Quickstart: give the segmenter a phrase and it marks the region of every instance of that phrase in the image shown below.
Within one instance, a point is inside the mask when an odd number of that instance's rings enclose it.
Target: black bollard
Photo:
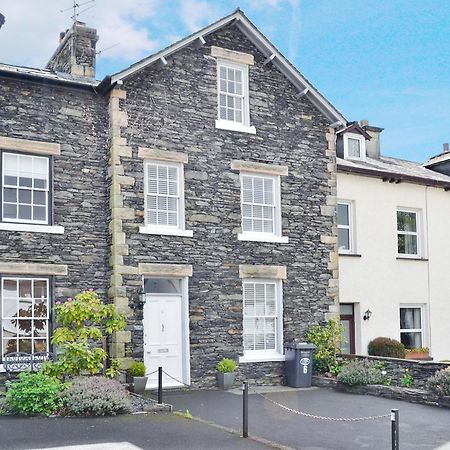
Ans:
[[[248,382],[244,381],[242,389],[243,389],[243,438],[247,438],[248,436]]]
[[[392,409],[391,412],[391,432],[392,446],[392,450],[399,450],[399,410],[397,409]]]
[[[162,404],[163,402],[163,395],[162,386],[163,388],[162,375],[163,377],[162,367],[158,367],[158,404]]]

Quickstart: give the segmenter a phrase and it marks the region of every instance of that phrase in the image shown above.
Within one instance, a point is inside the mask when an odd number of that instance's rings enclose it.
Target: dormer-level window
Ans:
[[[352,133],[345,133],[344,136],[344,158],[347,159],[361,160],[365,160],[366,156],[365,138],[361,135]]]

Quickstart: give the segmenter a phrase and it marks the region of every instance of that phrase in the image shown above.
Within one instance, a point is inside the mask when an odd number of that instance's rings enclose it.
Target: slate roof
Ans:
[[[396,158],[382,156],[378,159],[367,157],[365,161],[345,160],[347,159],[337,158],[337,162],[338,172],[347,173],[353,173],[381,178],[386,181],[397,182],[407,182],[432,186],[442,187],[447,190],[450,190],[450,176],[439,173],[424,167],[419,163]]]

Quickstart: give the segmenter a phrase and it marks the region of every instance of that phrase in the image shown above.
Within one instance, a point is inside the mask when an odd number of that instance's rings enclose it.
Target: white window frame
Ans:
[[[11,320],[15,317],[4,317],[3,309],[4,287],[5,281],[9,281],[12,280],[19,283],[22,280],[31,281],[32,284],[35,281],[45,281],[47,286],[47,313],[45,317],[31,318],[32,324],[34,320],[45,320],[47,325],[46,347],[45,351],[49,351],[51,332],[50,328],[51,324],[50,319],[50,311],[52,307],[52,302],[50,296],[50,277],[38,277],[28,276],[30,277],[22,276],[10,275],[1,277],[0,292],[0,310],[1,342],[0,361],[3,357],[3,343],[4,339],[3,332],[3,326],[2,324],[3,320]],[[31,338],[26,340],[31,340],[32,344],[32,353],[34,353],[33,343],[35,339],[33,335],[34,335],[32,327]],[[15,339],[16,340],[20,339],[19,335]],[[39,339],[43,341],[43,338]]]
[[[338,200],[336,204],[342,204],[348,206],[348,219],[349,225],[343,225],[337,224],[338,229],[348,229],[349,233],[349,249],[340,249],[338,240],[338,254],[352,254],[356,251],[354,231],[354,206],[352,201],[344,200]]]
[[[345,133],[343,137],[344,147],[344,159],[363,161],[366,159],[366,141],[364,137],[362,135],[354,133]],[[349,153],[349,146],[348,142],[349,138],[351,139],[355,139],[360,141],[360,157],[350,156]]]
[[[185,205],[184,182],[184,164],[180,163],[169,162],[161,160],[146,160],[144,163],[144,226],[140,226],[139,232],[143,234],[166,235],[192,237],[194,232],[185,229]],[[165,226],[150,224],[148,222],[148,185],[148,168],[152,165],[174,167],[177,169],[178,197],[178,226],[163,225]]]
[[[426,317],[425,313],[426,309],[424,304],[400,304],[399,309],[399,340],[401,343],[401,337],[402,333],[421,333],[421,347],[428,347],[427,340],[427,336],[426,331],[427,329],[425,325]],[[409,329],[401,329],[401,309],[420,309],[421,327],[420,329],[415,328]]]
[[[256,130],[254,126],[250,126],[249,86],[249,77],[248,75],[249,69],[247,64],[240,64],[222,59],[217,59],[217,118],[215,124],[216,128],[233,131],[244,132],[252,134],[256,134]],[[220,118],[220,96],[221,92],[220,87],[220,68],[223,67],[242,71],[242,109],[241,122],[230,120]]]
[[[421,211],[417,209],[405,208],[401,207],[397,207],[396,212],[395,220],[396,226],[396,236],[397,258],[410,258],[414,259],[421,258],[423,253],[422,250],[422,228]],[[398,241],[399,235],[415,235],[417,238],[417,253],[413,254],[403,253],[398,253]],[[415,214],[416,218],[416,232],[400,231],[398,229],[398,212],[402,212],[411,213]]]
[[[281,179],[279,175],[270,175],[252,172],[240,171],[240,192],[241,214],[241,226],[242,232],[238,234],[238,240],[247,241],[265,242],[288,243],[288,237],[282,235],[281,199]],[[244,203],[243,198],[243,177],[251,177],[265,179],[271,179],[273,182],[274,213],[273,224],[273,233],[250,231],[244,231],[243,226],[243,207]]]
[[[8,229],[20,231],[21,226],[31,226],[30,230],[22,230],[25,231],[41,231],[42,226],[48,227],[50,225],[51,203],[52,199],[51,192],[51,185],[52,181],[51,174],[51,169],[50,156],[46,156],[5,151],[1,151],[2,156],[1,165],[1,214],[0,229]],[[19,157],[45,160],[46,165],[47,179],[46,177],[47,186],[45,189],[30,187],[10,186],[5,184],[5,156],[10,155]],[[33,193],[34,191],[44,192],[46,197],[45,210],[45,220],[39,220],[15,218],[8,218],[4,217],[4,207],[5,203],[4,194],[4,189],[9,187],[13,189],[17,189],[17,194],[20,189],[29,190]],[[34,204],[29,205],[33,208]],[[34,226],[38,227],[35,229],[32,227]],[[4,223],[5,227],[1,227]]]
[[[243,356],[239,357],[239,363],[252,362],[279,361],[284,361],[285,357],[283,353],[283,297],[282,280],[278,279],[248,278],[242,279],[242,296],[244,295],[244,285],[247,284],[262,283],[273,284],[275,285],[276,305],[276,316],[275,324],[276,328],[275,333],[275,349],[271,350],[247,350],[243,349]],[[244,298],[242,297],[243,306],[243,325],[244,323],[245,314],[244,307]],[[244,342],[241,343],[244,347]]]

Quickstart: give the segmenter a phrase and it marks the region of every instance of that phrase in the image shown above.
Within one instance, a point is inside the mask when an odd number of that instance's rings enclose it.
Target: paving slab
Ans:
[[[249,435],[260,437],[290,448],[306,450],[342,450],[361,449],[378,450],[391,448],[391,426],[390,417],[375,420],[339,422],[308,418],[287,411],[271,403],[272,400],[296,410],[322,416],[338,418],[354,418],[389,414],[392,408],[397,408],[400,412],[400,449],[430,450],[450,448],[450,410],[375,397],[336,392],[329,389],[271,389],[263,394],[268,400],[255,393],[249,394]],[[242,430],[242,397],[239,389],[232,392],[214,390],[206,391],[185,391],[165,393],[164,400],[173,405],[175,410],[185,411],[187,408],[193,416],[236,430]]]

